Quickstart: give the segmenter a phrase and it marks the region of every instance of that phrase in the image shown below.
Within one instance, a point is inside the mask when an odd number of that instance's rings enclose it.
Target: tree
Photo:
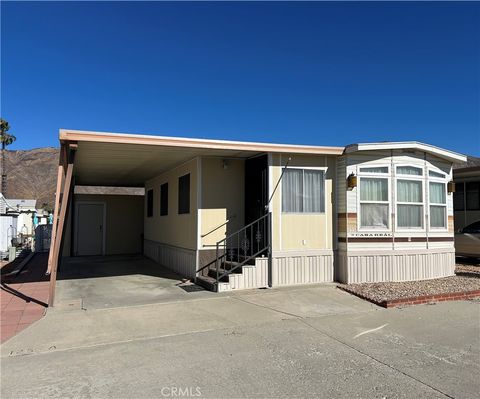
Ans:
[[[17,138],[13,135],[7,133],[10,128],[9,122],[0,117],[0,128],[1,134],[0,138],[2,147],[1,168],[2,172],[1,173],[1,192],[6,194],[7,184],[7,177],[5,169],[5,151],[7,146],[12,144]]]

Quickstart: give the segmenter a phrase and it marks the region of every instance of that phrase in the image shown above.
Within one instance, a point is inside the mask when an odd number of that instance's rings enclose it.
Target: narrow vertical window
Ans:
[[[421,180],[397,180],[397,226],[401,228],[423,228],[423,185]]]
[[[388,215],[389,209],[389,204],[388,200],[389,196],[388,187],[388,178],[368,178],[362,177],[360,180],[360,227],[377,228],[385,229],[389,227],[389,219]]]
[[[186,214],[190,213],[190,174],[179,177],[178,186],[178,214]]]
[[[430,206],[430,227],[435,228],[446,228],[446,185],[443,183],[429,182]]]
[[[153,189],[147,191],[147,217],[152,217],[153,215]]]
[[[168,183],[165,183],[160,186],[160,216],[164,216],[168,215]]]

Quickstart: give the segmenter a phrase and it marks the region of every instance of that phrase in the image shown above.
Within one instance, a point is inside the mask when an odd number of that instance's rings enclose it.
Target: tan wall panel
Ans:
[[[105,254],[108,255],[142,253],[143,216],[144,196],[139,196],[79,194],[75,194],[74,199],[74,205],[80,202],[104,202],[106,206]],[[70,249],[73,244],[73,238],[71,235],[71,213],[69,212],[65,228],[65,232],[63,248],[63,256],[70,256]]]
[[[245,202],[244,197],[245,164],[244,160],[226,159],[227,166],[224,169],[224,160],[220,158],[202,158],[201,163],[202,189],[201,208],[201,242],[203,247],[212,247],[226,236],[235,232],[244,226],[244,206]]]
[[[315,156],[293,155],[272,155],[272,168],[271,173],[272,181],[270,184],[273,189],[279,180],[282,170],[289,156],[293,157],[288,167],[328,167],[326,175],[325,194],[325,213],[321,214],[287,214],[281,212],[281,192],[282,188],[280,184],[272,200],[273,220],[272,218],[273,238],[273,250],[280,250],[333,249],[333,235],[336,234],[336,226],[334,226],[334,207],[332,201],[336,163],[335,158],[323,155]]]
[[[197,159],[193,159],[146,182],[145,187],[145,239],[182,248],[196,249],[197,245],[197,182],[198,180]],[[178,179],[182,176],[190,173],[190,214],[178,214]],[[160,216],[160,185],[166,182],[169,184],[168,203],[168,215],[164,216]],[[153,217],[146,217],[146,205],[147,193],[149,189],[154,189],[153,202]]]

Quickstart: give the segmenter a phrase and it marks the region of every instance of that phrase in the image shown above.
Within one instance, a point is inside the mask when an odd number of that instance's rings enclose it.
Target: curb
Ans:
[[[345,287],[337,286],[337,288],[348,293],[379,306],[386,308],[396,307],[439,302],[445,301],[464,300],[480,297],[480,290],[468,291],[464,292],[446,293],[411,297],[395,299],[391,300],[377,301],[371,298],[358,293]]]

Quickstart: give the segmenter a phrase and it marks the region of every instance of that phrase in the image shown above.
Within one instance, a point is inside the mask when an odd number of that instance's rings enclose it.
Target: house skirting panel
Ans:
[[[383,251],[363,253],[359,251],[355,252],[344,252],[340,251],[338,254],[336,269],[336,277],[340,282],[349,283],[404,281],[422,280],[453,276],[455,267],[455,253],[453,249],[437,250],[399,251]]]
[[[273,253],[272,264],[272,286],[279,286],[320,283],[333,282],[334,260],[334,254],[332,250],[316,251],[281,252]]]
[[[149,240],[144,240],[144,255],[165,267],[166,267],[174,271],[180,275],[193,278],[196,274],[196,252],[198,251],[173,246]]]

